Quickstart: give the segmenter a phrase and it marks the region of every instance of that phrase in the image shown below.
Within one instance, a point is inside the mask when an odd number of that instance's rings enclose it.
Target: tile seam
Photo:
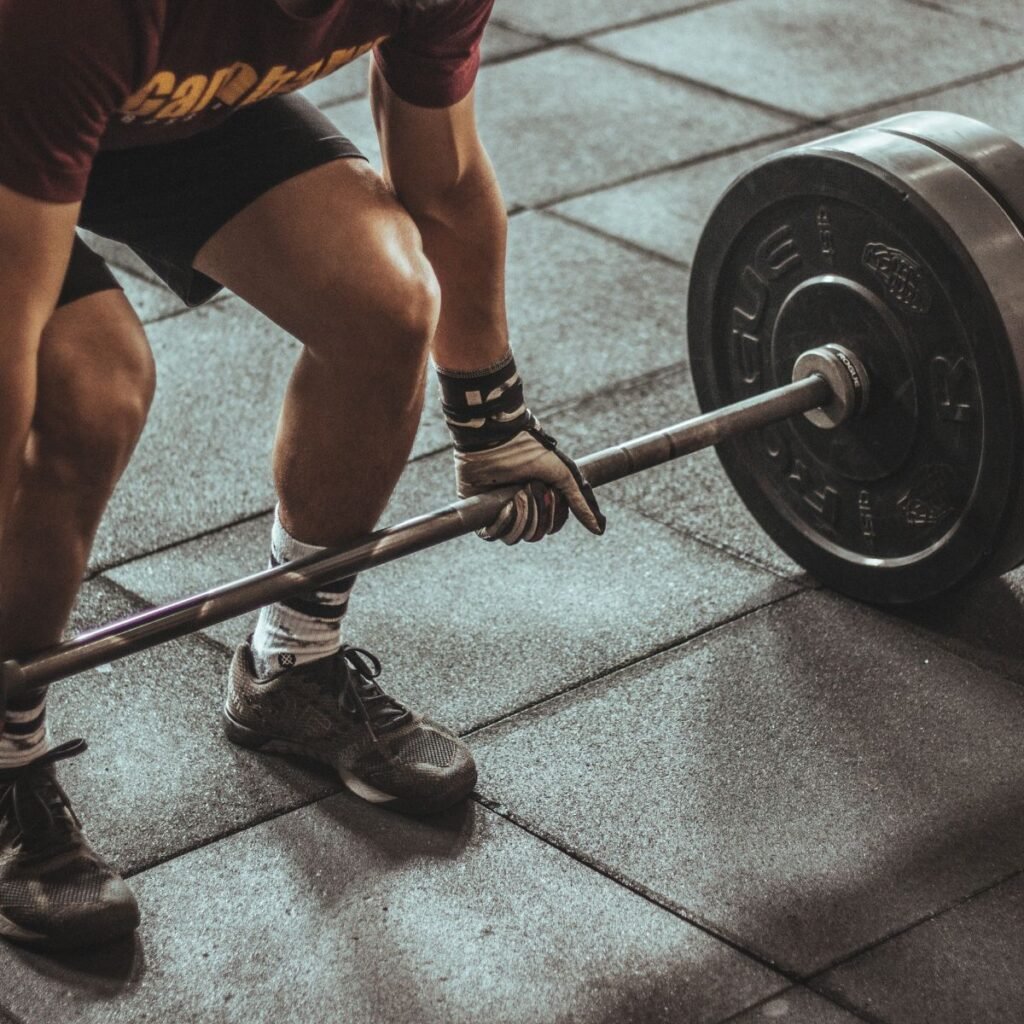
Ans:
[[[195,842],[165,854],[153,857],[128,870],[121,872],[123,878],[128,879],[137,877],[149,871],[211,846],[262,825],[313,806],[320,802],[334,797],[345,791],[339,780],[337,787],[330,792],[278,809],[257,816],[239,825],[227,828],[199,839]]]
[[[119,273],[128,276],[136,281],[165,292],[170,295],[174,295],[163,281],[156,277],[149,277],[141,271],[115,259],[104,259],[107,264]]]
[[[818,127],[824,127],[887,107],[907,103],[949,90],[961,88],[1013,73],[1024,68],[1024,60],[1008,62],[912,91],[847,109],[817,114],[769,104],[699,79],[646,64],[641,61],[608,51],[585,40],[575,45],[588,52],[606,57],[626,66],[649,72],[667,80],[693,87],[770,114],[802,122],[795,130],[811,130]]]
[[[740,154],[747,150],[776,142],[784,143],[787,139],[817,128],[840,128],[830,119],[789,126],[776,132],[770,132],[726,146],[704,152],[640,171],[630,173],[619,178],[589,186],[550,198],[545,198],[528,205],[526,209],[532,212],[544,212],[560,204],[641,182],[649,178],[685,170],[727,157]]]
[[[595,684],[606,681],[613,676],[670,652],[683,649],[692,643],[702,640],[753,615],[792,599],[805,591],[797,589],[790,593],[783,594],[727,616],[693,632],[681,635],[648,648],[642,653],[622,660],[597,672],[585,676],[556,691],[530,701],[513,709],[473,725],[459,734],[464,738],[476,737],[484,731],[506,725],[522,715]]]
[[[811,128],[831,119],[831,114],[818,115],[775,105],[725,88],[706,81],[668,70],[610,51],[591,41],[591,37],[573,44],[578,48],[593,55],[603,57],[621,65],[671,83],[685,85],[764,113],[790,120],[805,122],[803,128]]]
[[[862,957],[915,930],[956,911],[982,896],[1024,875],[1024,866],[1013,870],[975,889],[944,906],[926,913],[872,941],[854,950],[803,976],[799,980],[817,994],[824,994],[831,998],[842,998],[816,988],[814,983],[821,984],[825,975]]]
[[[841,1009],[856,1019],[863,1021],[867,1024],[888,1024],[875,1017],[865,1016],[863,1012],[844,1006],[837,1001],[814,990],[803,984],[798,982],[782,992],[771,995],[757,1001],[714,1024],[734,1024],[747,1014],[766,1005],[775,999],[783,997],[788,993],[796,990],[810,993],[816,997]]]
[[[640,27],[677,17],[685,16],[698,11],[735,2],[735,0],[702,0],[692,6],[680,10],[676,9],[644,15],[608,26],[601,26],[565,36],[551,36],[533,29],[522,28],[499,15],[490,19],[490,23],[517,34],[529,36],[548,44],[563,45],[573,45],[603,34]]]
[[[636,254],[652,258],[674,269],[684,272],[691,267],[687,260],[680,260],[584,221],[575,218],[551,206],[546,206],[535,211],[539,216],[555,220],[609,242]]]
[[[1024,59],[1001,65],[984,71],[952,79],[935,86],[932,86],[829,115],[828,122],[835,125],[839,131],[847,130],[841,123],[871,112],[931,97],[946,91],[963,88],[1009,75],[1024,69]]]
[[[747,948],[738,940],[719,930],[689,911],[684,905],[671,900],[641,882],[615,870],[597,858],[570,844],[560,842],[557,837],[534,825],[506,806],[476,793],[473,797],[480,805],[534,838],[645,901],[698,930],[783,979],[789,984],[778,992],[799,982],[797,975],[760,954]]]
[[[170,541],[134,555],[115,561],[99,563],[84,576],[85,582],[104,576],[110,572],[158,554],[162,554],[182,546],[255,521],[273,513],[274,509],[273,505],[265,509],[258,510],[179,539]],[[253,568],[253,572],[259,571]]]
[[[1012,26],[979,13],[968,10],[966,11],[951,7],[935,0],[907,0],[911,5],[940,12],[946,14],[990,28],[1002,31],[1012,30]]]
[[[638,515],[683,537],[718,553],[739,561],[745,565],[769,574],[781,582],[788,583],[801,590],[809,590],[824,589],[818,582],[806,583],[799,578],[761,560],[756,556],[742,551],[728,544],[716,541],[713,537],[677,524],[664,521],[648,513],[639,501],[632,501],[626,498],[619,498],[619,502]]]
[[[218,308],[228,302],[232,297],[231,293],[225,290],[223,294],[217,296],[210,300],[201,307],[189,307],[184,305],[179,309],[175,309],[145,321],[144,326],[148,328],[195,312],[195,308],[201,308],[206,310]]]

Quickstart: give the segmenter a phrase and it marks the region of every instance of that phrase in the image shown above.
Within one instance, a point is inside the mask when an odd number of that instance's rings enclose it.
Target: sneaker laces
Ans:
[[[20,832],[25,836],[47,833],[62,824],[67,832],[72,832],[71,822],[80,829],[81,823],[70,804],[70,800],[53,773],[44,770],[56,763],[80,755],[88,748],[85,739],[77,738],[65,742],[41,754],[21,767],[0,771],[0,815],[11,810]]]
[[[361,719],[375,743],[379,732],[386,732],[397,728],[412,717],[412,712],[400,702],[383,691],[376,680],[381,670],[381,663],[377,657],[365,649],[344,645],[337,654],[346,667],[345,678],[340,694],[340,706],[347,712]]]

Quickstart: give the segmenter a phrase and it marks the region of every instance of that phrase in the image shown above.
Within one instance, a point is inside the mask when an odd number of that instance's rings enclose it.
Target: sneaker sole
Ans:
[[[24,928],[0,913],[0,937],[23,946],[46,951],[69,950],[94,945],[105,945],[124,938],[134,933],[140,922],[137,908],[130,913],[115,907],[105,913],[100,912],[92,921],[82,921],[75,927],[62,923],[57,934],[49,935]]]
[[[356,796],[374,805],[414,815],[422,815],[440,813],[469,796],[477,782],[475,767],[469,779],[453,793],[447,794],[433,801],[425,800],[410,801],[377,789],[346,769],[338,769],[332,759],[319,756],[310,748],[295,742],[257,732],[237,721],[225,706],[222,716],[225,735],[234,744],[257,752],[291,757],[331,768],[340,778],[345,787]]]

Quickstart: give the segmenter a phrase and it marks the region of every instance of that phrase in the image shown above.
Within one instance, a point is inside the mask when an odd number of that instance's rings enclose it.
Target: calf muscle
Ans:
[[[5,270],[0,276],[0,535],[14,498],[36,400],[38,351],[44,327],[53,311],[69,258],[79,204],[53,204],[32,200],[0,185],[0,264]]]

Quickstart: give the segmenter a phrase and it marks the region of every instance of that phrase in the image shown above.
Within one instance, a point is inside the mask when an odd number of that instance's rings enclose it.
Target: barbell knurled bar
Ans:
[[[503,505],[513,497],[519,487],[510,486],[462,500],[373,533],[353,544],[298,559],[186,598],[83,633],[47,651],[21,661],[7,660],[0,669],[0,719],[9,697],[191,633],[258,608],[475,531],[493,522]],[[834,344],[806,353],[802,364],[794,368],[794,382],[728,406],[602,450],[580,459],[578,465],[592,486],[600,486],[670,461],[740,434],[794,416],[827,409],[836,424],[863,411],[867,389],[866,374],[855,355]]]

